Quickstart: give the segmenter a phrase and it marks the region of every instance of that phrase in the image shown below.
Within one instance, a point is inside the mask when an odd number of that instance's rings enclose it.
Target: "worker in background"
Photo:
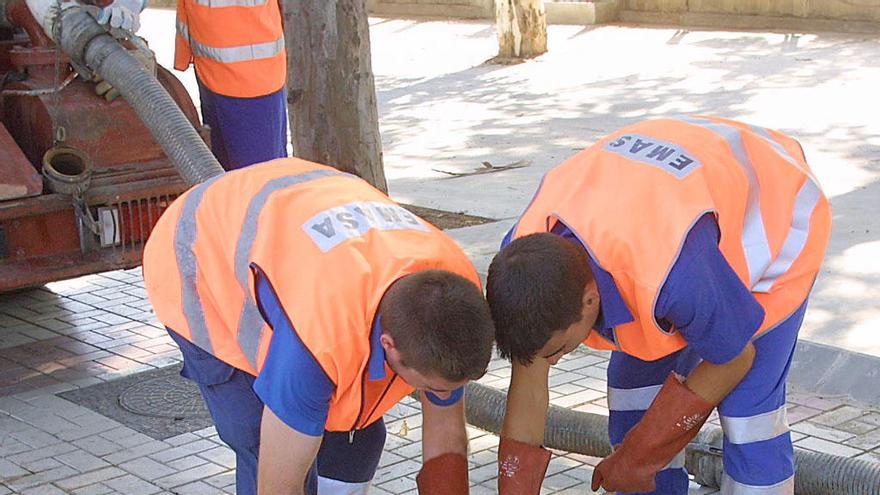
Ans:
[[[502,495],[538,494],[551,455],[542,445],[548,402],[548,369],[581,344],[612,351],[608,368],[609,435],[615,451],[595,467],[591,488],[621,493],[687,494],[689,484],[682,451],[717,405],[724,432],[724,494],[793,494],[793,451],[785,411],[785,382],[809,294],[827,247],[831,222],[830,209],[796,141],[779,132],[712,117],[685,117],[644,121],[615,132],[548,172],[533,200],[508,234],[489,269],[487,289],[500,354],[512,360],[513,368],[499,450],[499,490]]]
[[[286,56],[281,15],[278,0],[178,0],[176,30],[175,69],[183,71],[194,64],[199,89],[203,122],[211,127],[211,150],[227,171],[287,155],[287,112],[285,84],[286,78]]]
[[[221,439],[235,451],[237,494],[356,494],[365,493],[378,465],[386,434],[382,415],[415,389],[421,392],[423,465],[416,481],[422,495],[459,495],[468,493],[463,385],[483,375],[491,357],[494,328],[474,267],[454,241],[355,176],[295,158],[284,158],[234,171],[194,187],[175,201],[161,217],[145,247],[143,265],[146,289],[157,316],[180,347],[185,362],[181,374],[198,384]]]

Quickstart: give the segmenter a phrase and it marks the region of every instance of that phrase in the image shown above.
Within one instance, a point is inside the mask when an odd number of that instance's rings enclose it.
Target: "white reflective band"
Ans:
[[[786,273],[803,251],[809,235],[810,220],[820,198],[820,191],[817,185],[808,177],[796,196],[792,217],[792,223],[782,247],[776,258],[770,265],[757,283],[753,287],[753,292],[769,292],[779,277]]]
[[[733,444],[745,444],[763,441],[775,438],[789,431],[789,426],[787,420],[786,408],[784,405],[773,411],[749,417],[735,417],[721,416],[721,422],[725,437]]]
[[[318,493],[322,495],[364,495],[368,493],[371,482],[353,483],[349,483],[324,477],[318,476]]]
[[[608,402],[609,410],[616,411],[642,411],[647,410],[662,387],[662,385],[652,386],[632,389],[608,388]]]
[[[774,148],[775,151],[787,161],[796,167],[800,169],[801,167],[798,163],[779,142],[777,142],[769,131],[765,128],[754,126],[749,126],[752,130]]]
[[[193,0],[194,3],[202,6],[218,8],[227,7],[253,7],[266,4],[266,0]]]
[[[741,129],[733,126],[697,117],[680,117],[682,121],[703,127],[715,133],[727,142],[747,178],[749,186],[742,236],[742,244],[749,270],[749,287],[753,287],[771,263],[771,252],[762,217],[760,203],[760,187],[756,173],[744,146]]]
[[[244,301],[239,320],[238,331],[238,342],[245,356],[251,364],[256,367],[260,343],[262,339],[263,319],[255,303],[255,298],[251,297],[249,280],[251,253],[257,234],[258,220],[263,208],[273,193],[322,177],[348,175],[334,170],[316,170],[295,175],[280,177],[267,182],[251,200],[248,205],[240,234],[236,244],[236,248],[234,260],[236,278],[243,293],[250,295]]]
[[[186,24],[178,20],[176,24],[178,34],[188,42],[193,55],[225,63],[231,63],[258,60],[274,57],[283,51],[285,47],[283,34],[279,39],[263,43],[225,47],[213,47],[199,42],[191,38]]]
[[[794,476],[776,484],[767,486],[749,485],[737,482],[725,472],[721,484],[721,495],[790,495],[794,494]]]

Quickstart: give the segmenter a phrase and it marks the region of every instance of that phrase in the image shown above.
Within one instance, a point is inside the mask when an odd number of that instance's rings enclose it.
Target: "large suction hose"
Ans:
[[[95,21],[93,17],[79,7],[64,8],[61,14],[61,46],[72,60],[98,74],[120,92],[142,120],[185,181],[192,186],[224,172],[221,166],[174,101],[153,75]]]
[[[796,449],[795,454],[796,463],[795,490],[796,495],[880,495],[880,463],[860,460]],[[548,414],[544,442],[545,447],[597,457],[604,457],[612,453],[607,432],[608,418],[600,415],[575,411],[551,405]],[[722,429],[715,427],[704,428],[687,449],[686,467],[695,477],[695,481],[704,486],[720,488],[723,472],[721,450]],[[469,383],[466,390],[466,410],[467,422],[476,427],[496,434],[500,433],[507,395],[499,390],[476,383]]]

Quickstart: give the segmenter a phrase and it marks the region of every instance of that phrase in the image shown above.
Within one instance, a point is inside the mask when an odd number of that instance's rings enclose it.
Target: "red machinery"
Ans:
[[[79,79],[32,18],[23,0],[11,0],[6,9],[8,21],[26,30],[0,26],[0,212],[0,292],[95,272],[139,266],[144,241],[165,207],[187,188],[154,139],[122,97],[109,103],[95,93],[94,83]],[[198,113],[182,84],[164,68],[157,67],[157,78],[195,127],[200,130]]]

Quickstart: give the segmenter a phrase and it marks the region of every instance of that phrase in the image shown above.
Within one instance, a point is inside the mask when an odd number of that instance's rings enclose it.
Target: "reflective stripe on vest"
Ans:
[[[748,179],[749,190],[744,222],[742,244],[748,265],[750,288],[752,292],[763,293],[769,292],[778,278],[784,274],[801,254],[809,236],[810,220],[821,195],[821,191],[810,173],[796,196],[791,224],[782,247],[776,257],[772,258],[769,243],[761,215],[760,198],[760,191],[756,173],[743,144],[742,131],[734,126],[696,117],[684,117],[679,120],[704,127],[716,133],[727,141]],[[794,166],[800,168],[797,162],[783,146],[774,139],[767,129],[750,125],[751,130],[771,146],[784,159]]]
[[[680,117],[679,120],[706,128],[723,138],[729,145],[737,161],[747,177],[749,188],[742,234],[742,245],[745,255],[749,273],[749,287],[753,288],[772,261],[771,251],[761,213],[760,198],[760,188],[755,170],[746,151],[740,129],[730,125],[696,117]]]
[[[213,349],[202,303],[196,284],[198,273],[198,263],[193,248],[198,237],[198,226],[195,215],[207,189],[223,175],[219,175],[199,185],[186,197],[175,232],[175,253],[180,272],[182,288],[182,306],[191,334],[191,341],[200,348],[212,354]]]
[[[186,197],[175,233],[175,252],[181,274],[183,311],[190,329],[192,342],[213,355],[213,348],[206,322],[204,308],[196,284],[198,272],[198,264],[193,248],[198,238],[198,224],[196,220],[196,213],[207,189],[219,178],[224,176],[218,176],[198,186]],[[272,193],[299,184],[323,177],[335,175],[349,175],[341,172],[326,170],[318,170],[290,176],[281,177],[268,182],[251,200],[246,211],[242,230],[236,243],[235,260],[236,279],[245,295],[250,293],[248,282],[249,257],[256,235],[259,215]],[[255,366],[264,322],[252,297],[245,297],[239,324],[238,341],[244,354],[250,363]]]
[[[721,422],[724,433],[730,443],[740,445],[773,439],[789,431],[786,409],[784,405],[774,411],[747,417],[736,417],[720,416]]]
[[[186,24],[178,19],[176,24],[178,34],[187,41],[194,56],[202,57],[224,63],[230,63],[250,61],[271,58],[281,53],[285,47],[284,35],[274,41],[229,47],[215,47],[203,44],[191,38]]]
[[[244,293],[249,293],[249,286],[248,282],[250,253],[257,234],[258,219],[262,210],[269,198],[273,193],[291,186],[322,177],[348,175],[344,173],[327,170],[318,170],[297,175],[277,178],[266,183],[262,188],[251,200],[247,208],[241,233],[236,244],[235,257],[235,272],[237,281]],[[264,321],[252,297],[245,297],[238,328],[238,342],[245,356],[251,365],[257,367],[257,356],[262,335]]]

